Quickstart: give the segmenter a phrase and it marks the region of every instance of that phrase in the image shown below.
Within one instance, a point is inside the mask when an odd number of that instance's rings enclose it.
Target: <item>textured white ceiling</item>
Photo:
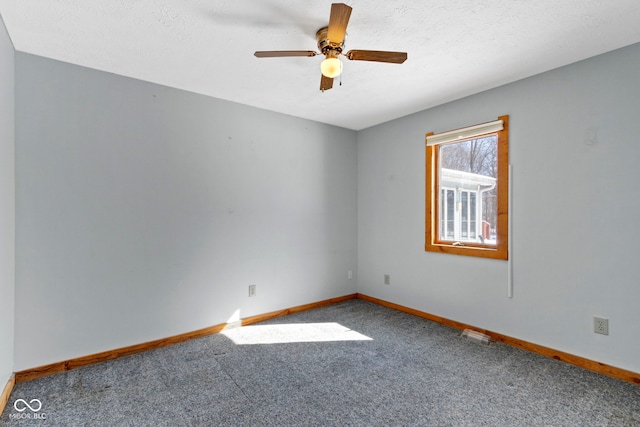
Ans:
[[[253,52],[257,50],[316,50],[315,32],[328,23],[331,1],[265,0],[0,0],[0,12],[17,50],[279,112],[357,130],[640,41],[640,4],[638,0],[429,0],[382,1],[378,0],[346,0],[353,10],[347,32],[345,49],[408,51],[408,60],[402,65],[345,60],[341,87],[336,79],[333,90],[319,92],[321,57],[255,59]]]

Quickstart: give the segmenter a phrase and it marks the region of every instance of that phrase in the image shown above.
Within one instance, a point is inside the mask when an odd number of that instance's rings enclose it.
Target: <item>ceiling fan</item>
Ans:
[[[407,58],[407,52],[400,52],[365,50],[351,50],[343,55],[344,41],[347,27],[352,9],[349,5],[341,3],[334,3],[331,7],[329,25],[318,30],[316,34],[317,46],[320,51],[326,58],[321,64],[321,77],[320,90],[324,91],[332,88],[334,78],[342,73],[342,64],[338,57],[342,55],[348,59],[402,64]],[[317,51],[295,50],[283,50],[281,51],[257,51],[253,54],[258,58],[281,57],[294,57],[305,56],[312,57],[318,55]]]

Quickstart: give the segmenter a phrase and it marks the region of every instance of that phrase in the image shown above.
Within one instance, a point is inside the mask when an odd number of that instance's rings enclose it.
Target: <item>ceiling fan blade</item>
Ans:
[[[327,76],[322,75],[320,87],[321,92],[322,91],[327,90],[332,88],[333,84],[333,78],[325,77]]]
[[[405,52],[377,51],[371,50],[351,50],[345,55],[348,59],[353,60],[359,60],[381,62],[392,63],[396,63],[400,64],[404,62],[407,58],[407,53]]]
[[[331,7],[330,17],[327,36],[328,40],[333,43],[341,44],[343,43],[352,8],[346,4],[340,3],[334,3]]]
[[[317,55],[317,52],[313,51],[293,50],[284,50],[280,51],[256,51],[253,55],[259,58],[280,57],[311,57]]]

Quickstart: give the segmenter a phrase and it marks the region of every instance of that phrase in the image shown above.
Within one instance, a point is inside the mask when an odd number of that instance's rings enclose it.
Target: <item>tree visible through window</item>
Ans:
[[[427,135],[427,197],[426,250],[476,256],[507,259],[508,154],[507,129],[508,116],[502,116],[498,121],[434,135]]]

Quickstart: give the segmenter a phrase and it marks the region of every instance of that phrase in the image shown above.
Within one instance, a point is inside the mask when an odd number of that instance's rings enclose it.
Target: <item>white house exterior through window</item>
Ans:
[[[484,194],[496,187],[496,178],[489,176],[460,171],[446,168],[441,168],[440,173],[440,197],[439,218],[440,236],[442,240],[457,242],[477,241],[489,244],[495,243],[495,228],[492,232],[491,223],[483,219],[483,204],[485,200]]]

